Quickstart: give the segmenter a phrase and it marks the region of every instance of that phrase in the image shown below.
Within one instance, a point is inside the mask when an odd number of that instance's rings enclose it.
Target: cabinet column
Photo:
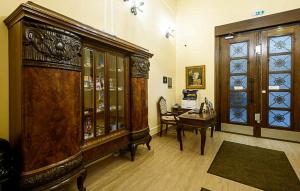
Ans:
[[[150,151],[150,142],[152,138],[150,132],[148,122],[148,75],[150,67],[150,63],[148,58],[138,55],[132,55],[131,58],[131,124],[130,143],[129,145],[131,153],[131,160],[134,161],[135,155],[136,150],[138,145],[142,144],[146,144]]]

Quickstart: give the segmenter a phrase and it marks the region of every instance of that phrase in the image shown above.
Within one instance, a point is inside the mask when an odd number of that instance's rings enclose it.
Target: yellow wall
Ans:
[[[177,77],[176,98],[179,103],[181,96],[181,92],[185,87],[185,66],[202,65],[206,65],[206,82],[207,88],[200,91],[201,98],[206,97],[213,101],[214,99],[214,27],[217,26],[243,20],[253,18],[251,15],[255,10],[260,9],[266,10],[266,14],[271,14],[288,10],[295,9],[300,7],[300,0],[230,0],[226,1],[222,0],[177,0],[177,21],[176,25],[177,29],[176,48],[176,62],[177,66],[176,75]],[[184,46],[186,43],[187,47]]]
[[[175,100],[175,88],[176,70],[175,66],[176,60],[175,43],[174,39],[169,40],[164,37],[165,28],[171,23],[175,24],[175,16],[176,0],[145,0],[144,12],[135,16],[130,13],[130,5],[122,0],[91,0],[87,1],[81,0],[32,0],[34,2],[91,26],[115,35],[126,40],[139,45],[150,50],[154,55],[151,62],[149,85],[149,125],[155,133],[157,125],[156,103],[160,95],[166,96],[169,105],[174,104]],[[9,128],[9,117],[8,113],[9,109],[8,103],[9,99],[8,90],[8,33],[5,25],[2,21],[20,4],[27,1],[17,0],[0,0],[0,78],[0,85],[1,89],[0,98],[0,137],[8,140]],[[166,84],[162,84],[162,76],[173,77],[173,89],[168,89]]]
[[[202,99],[205,96],[212,100],[214,99],[214,28],[215,26],[252,18],[251,13],[257,9],[264,9],[269,14],[280,12],[300,7],[300,0],[232,0],[228,1],[218,0],[145,0],[144,12],[134,16],[129,11],[130,7],[128,2],[126,3],[122,0],[91,0],[87,1],[79,0],[35,0],[33,1],[41,5],[99,29],[118,36],[126,40],[137,44],[150,50],[155,55],[151,60],[149,87],[149,126],[153,129],[152,133],[156,132],[157,123],[156,102],[161,95],[166,97],[169,106],[181,100],[181,92],[185,87],[185,67],[195,65],[206,65],[206,73],[207,89],[199,91]],[[8,48],[7,29],[3,22],[0,22],[0,85],[1,89],[0,98],[0,137],[8,139],[8,59]],[[0,0],[0,21],[2,21],[21,3],[26,1],[18,0]],[[173,38],[167,39],[163,36],[167,27],[176,23],[176,39]],[[166,84],[162,84],[162,76],[173,77],[173,89],[168,89]]]

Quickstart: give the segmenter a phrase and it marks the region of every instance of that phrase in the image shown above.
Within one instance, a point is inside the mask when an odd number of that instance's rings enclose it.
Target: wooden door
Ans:
[[[221,39],[221,46],[220,50],[221,54],[221,65],[220,82],[221,88],[220,88],[222,97],[221,100],[221,117],[222,129],[225,130],[239,132],[249,132],[246,134],[253,134],[254,116],[256,101],[254,96],[255,80],[257,78],[256,67],[255,47],[257,42],[257,34],[254,32],[231,36],[226,36]]]
[[[300,33],[299,26],[291,26],[289,27],[281,27],[274,29],[262,31],[261,35],[262,49],[262,117],[262,127],[273,129],[297,131],[300,131],[300,125],[299,121],[300,113],[300,76],[296,74],[300,69]]]
[[[288,134],[294,131],[300,131],[300,122],[296,119],[300,118],[300,76],[296,74],[300,69],[300,27],[297,25],[293,26],[279,27],[244,33],[233,36],[229,36],[223,37],[220,41],[220,93],[221,97],[220,101],[221,125],[222,130],[258,136],[300,141],[300,133],[296,134]]]

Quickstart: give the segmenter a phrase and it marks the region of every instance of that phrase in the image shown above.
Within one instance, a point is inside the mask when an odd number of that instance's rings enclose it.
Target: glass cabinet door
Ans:
[[[117,60],[117,83],[118,87],[117,91],[118,101],[118,126],[117,124],[118,129],[126,127],[125,126],[125,73],[124,58],[120,57],[118,57]]]
[[[84,64],[83,68],[84,104],[83,118],[84,136],[84,140],[88,140],[95,137],[108,134],[122,128],[125,128],[125,93],[126,88],[125,85],[126,73],[125,58],[116,54],[103,52],[88,48],[84,48],[83,53]]]
[[[104,60],[105,54],[101,52],[96,52],[95,55],[95,79],[96,77],[95,83],[96,95],[95,93],[96,99],[95,97],[96,103],[96,131],[96,136],[102,135],[105,134],[105,108],[105,101],[104,103],[105,93],[104,83],[105,81],[105,69]]]
[[[124,58],[120,56],[109,54],[108,58],[109,66],[109,85],[110,89],[109,93],[110,105],[110,112],[109,116],[110,120],[109,131],[114,131],[125,127],[125,75],[125,71]]]
[[[113,131],[117,130],[117,87],[118,89],[117,82],[117,57],[113,55],[109,54],[108,58],[109,72],[109,101],[110,105],[109,110],[109,131]]]
[[[84,111],[83,115],[84,131],[84,138],[85,140],[94,137],[94,93],[93,72],[94,74],[93,65],[93,51],[89,49],[85,48],[84,51],[84,67],[83,71],[84,95]]]

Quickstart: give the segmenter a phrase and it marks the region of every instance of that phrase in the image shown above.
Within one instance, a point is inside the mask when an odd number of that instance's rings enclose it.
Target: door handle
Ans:
[[[260,123],[261,119],[261,117],[260,113],[255,113],[255,121],[258,123]]]

